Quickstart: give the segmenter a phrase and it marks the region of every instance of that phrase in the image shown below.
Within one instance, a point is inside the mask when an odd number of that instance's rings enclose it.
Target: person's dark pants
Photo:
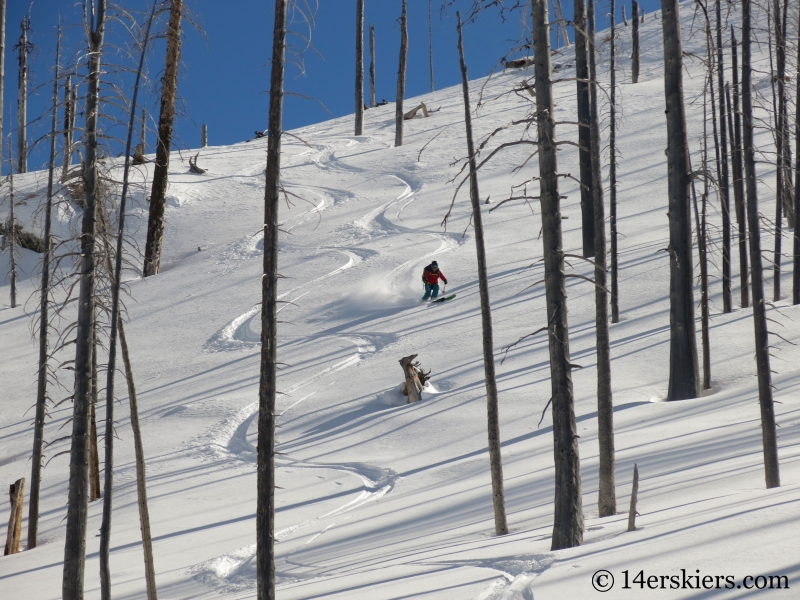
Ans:
[[[439,291],[439,284],[431,284],[425,283],[425,294],[421,300],[436,299]]]

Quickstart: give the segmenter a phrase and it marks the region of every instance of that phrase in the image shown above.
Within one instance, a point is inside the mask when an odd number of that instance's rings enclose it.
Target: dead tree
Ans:
[[[551,392],[555,461],[555,509],[553,534],[551,548],[555,550],[581,545],[583,541],[583,521],[579,452],[571,374],[564,263],[561,229],[560,196],[558,188],[557,149],[555,138],[554,106],[552,92],[550,48],[548,30],[547,0],[532,0],[532,7],[535,66],[536,113],[538,141],[540,197],[548,327],[551,380]]]
[[[792,301],[794,305],[800,304],[800,85],[798,85],[795,107],[795,181],[795,200],[794,221],[793,250],[793,268]],[[797,64],[800,65],[800,42],[798,46]],[[800,39],[800,20],[798,23],[798,39]]]
[[[203,174],[207,172],[207,169],[202,168],[197,165],[197,160],[199,156],[199,152],[193,157],[189,157],[189,172],[196,174]]]
[[[608,301],[606,271],[606,247],[604,205],[600,152],[601,145],[597,91],[598,82],[595,55],[595,9],[594,0],[588,0],[587,23],[587,38],[589,53],[590,97],[591,101],[590,140],[593,179],[592,184],[594,216],[594,265],[596,313],[596,322],[598,429],[599,453],[599,516],[604,517],[616,514],[614,434],[613,423],[613,397],[611,383],[610,340],[608,317]]]
[[[285,59],[286,21],[288,0],[276,0],[273,38],[265,196],[263,273],[262,280],[262,320],[258,429],[257,498],[257,600],[276,600],[275,585],[274,520],[275,510],[275,438],[277,354],[278,235],[279,231],[278,211],[280,188],[280,153],[281,149]]]
[[[8,177],[9,187],[9,221],[6,230],[6,238],[8,239],[10,268],[9,274],[10,282],[10,307],[14,309],[17,305],[16,300],[17,293],[16,286],[17,273],[16,264],[16,247],[17,229],[15,217],[15,205],[13,179],[14,166],[13,161],[13,147],[9,141],[9,173]]]
[[[632,5],[632,45],[631,68],[631,80],[634,84],[638,83],[640,66],[640,51],[639,28],[639,3],[633,0]]]
[[[164,229],[164,221],[170,152],[171,148],[181,42],[181,32],[183,0],[171,0],[170,15],[167,32],[166,65],[162,79],[161,102],[155,164],[151,192],[143,270],[143,277],[153,276],[159,272]]]
[[[80,600],[83,596],[88,501],[89,413],[90,390],[92,374],[92,335],[95,310],[95,262],[96,206],[101,197],[97,162],[101,61],[104,37],[106,6],[105,0],[88,2],[86,14],[86,28],[89,38],[89,68],[84,137],[86,150],[84,171],[85,203],[82,222],[80,272],[75,368],[75,386],[73,402],[72,437],[70,455],[70,471],[62,593],[64,600]]]
[[[369,70],[370,82],[370,108],[374,108],[376,105],[375,90],[375,36],[374,25],[370,23],[370,66]]]
[[[615,0],[611,0],[610,14],[611,22],[610,57],[610,67],[609,146],[609,190],[610,204],[609,219],[610,223],[611,301],[611,317],[612,323],[618,323],[620,319],[619,307],[618,262],[617,198],[616,122],[616,35]]]
[[[405,383],[402,392],[408,398],[407,403],[414,403],[422,400],[421,393],[424,387],[423,378],[425,374],[419,362],[414,363],[414,359],[419,355],[414,354],[400,359],[399,362],[404,373]]]
[[[468,154],[470,187],[470,198],[472,206],[472,221],[474,226],[477,258],[479,289],[481,312],[483,355],[487,404],[488,447],[489,451],[495,525],[495,535],[508,534],[505,506],[499,419],[499,406],[494,357],[493,335],[488,280],[488,272],[478,184],[476,158],[473,140],[470,105],[468,72],[464,56],[461,15],[457,11],[458,46],[462,79],[462,86],[465,114],[465,123]]]
[[[750,256],[752,279],[753,311],[755,339],[755,349],[761,416],[766,488],[780,487],[779,464],[778,460],[776,426],[772,391],[769,348],[769,333],[767,325],[766,302],[764,293],[757,192],[753,135],[751,54],[751,0],[743,0],[742,9],[742,105],[744,161]]]
[[[141,112],[141,121],[140,142],[142,150],[142,154],[147,154],[146,129],[146,109],[142,107]]]
[[[356,5],[356,35],[355,86],[355,135],[359,136],[363,135],[364,108],[364,67],[363,63],[364,11],[364,0],[357,0]]]
[[[724,57],[722,35],[723,28],[722,23],[721,4],[720,0],[716,0],[715,7],[716,25],[717,59],[717,85],[718,89],[717,104],[719,115],[719,143],[717,147],[719,188],[720,188],[720,209],[722,213],[722,219],[723,289],[723,310],[726,314],[732,311],[731,268],[731,240],[730,197],[730,183],[728,157],[728,136],[727,127],[728,116],[725,109],[725,101],[724,90],[725,86],[724,69]],[[716,119],[714,125],[716,130]]]
[[[582,228],[583,256],[587,258],[594,256],[594,201],[592,185],[593,180],[590,148],[591,144],[590,124],[591,106],[590,94],[588,81],[589,75],[586,33],[586,0],[574,0],[575,61],[576,75],[579,152]]]
[[[433,50],[432,46],[433,42],[432,31],[432,0],[429,0],[428,13],[429,37],[429,61],[430,83],[430,92],[434,92],[434,67]]]
[[[635,520],[637,513],[638,485],[639,481],[638,466],[636,463],[634,467],[631,497],[628,520],[628,524],[627,531],[630,532],[636,531]]]
[[[624,3],[621,8],[621,14],[624,26],[627,27],[628,25],[628,21],[626,17],[625,7]]]
[[[21,25],[21,35],[18,43],[14,48],[18,53],[19,70],[18,75],[18,114],[17,147],[18,160],[17,169],[18,173],[27,173],[28,157],[27,132],[27,108],[28,86],[28,56],[32,54],[33,46],[28,39],[28,35],[31,29],[29,15],[24,15]]]
[[[740,93],[737,42],[733,28],[731,28],[731,42],[733,85],[733,105],[728,101],[728,108],[732,113],[732,120],[729,118],[729,124],[732,128],[731,139],[732,148],[733,182],[735,209],[737,221],[740,268],[741,308],[749,307],[749,277],[747,243],[747,221],[745,203],[744,175],[740,102]]]
[[[692,230],[689,191],[691,180],[682,79],[682,51],[679,8],[679,0],[661,0],[664,48],[666,114],[667,118],[667,152],[670,242],[668,247],[670,264],[670,367],[668,400],[688,399],[698,397],[698,367],[695,330],[691,236]]]
[[[563,9],[561,4],[561,0],[551,0],[555,13],[556,18],[558,22],[557,24],[561,33],[561,35],[564,40],[564,47],[569,47],[571,46],[568,35],[566,26],[567,22],[564,17],[563,13]]]
[[[395,123],[396,127],[395,138],[395,146],[402,146],[403,142],[403,102],[405,93],[406,73],[406,64],[408,48],[407,6],[407,0],[402,0],[402,8],[400,24],[401,30],[401,38],[397,84],[396,107]]]
[[[707,217],[708,190],[707,164],[707,130],[706,123],[707,115],[706,90],[704,90],[703,101],[703,147],[701,171],[704,175],[704,188],[701,203],[702,209],[698,208],[696,189],[694,178],[692,178],[691,188],[696,222],[698,253],[700,268],[700,285],[701,295],[700,299],[701,315],[701,340],[703,371],[703,381],[702,388],[706,390],[711,388],[710,329],[708,271]],[[714,76],[709,71],[709,78]],[[689,165],[691,171],[691,160]]]
[[[14,554],[20,552],[21,533],[23,520],[24,498],[24,489],[25,479],[21,478],[11,485],[9,489],[10,502],[11,506],[5,546],[4,555]]]
[[[3,129],[4,94],[5,67],[4,69],[5,57],[6,33],[6,0],[0,0],[0,165],[2,165],[2,151]]]
[[[61,27],[59,23],[57,38],[54,84],[52,99],[52,120],[50,138],[50,154],[46,203],[45,208],[44,245],[40,297],[39,355],[38,366],[37,395],[35,414],[32,459],[31,486],[29,500],[28,549],[37,547],[39,507],[45,419],[47,411],[47,383],[49,348],[48,334],[50,281],[51,237],[53,192],[56,164],[56,142],[58,123],[59,68],[61,35]]]
[[[208,129],[207,124],[202,124],[201,131],[201,147],[204,147],[203,148],[208,146]]]
[[[63,182],[67,180],[69,168],[71,164],[72,152],[72,140],[71,117],[72,105],[71,101],[72,97],[72,93],[71,76],[66,76],[64,86],[64,116],[63,139],[62,173],[61,178]]]

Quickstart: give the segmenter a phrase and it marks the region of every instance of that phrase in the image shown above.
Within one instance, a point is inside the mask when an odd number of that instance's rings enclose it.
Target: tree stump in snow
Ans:
[[[637,513],[636,509],[638,490],[638,482],[639,478],[638,473],[638,467],[635,463],[634,467],[632,491],[631,498],[627,531],[629,532],[636,531],[635,520]]]
[[[402,393],[408,397],[408,403],[412,403],[421,400],[421,392],[430,376],[430,371],[426,372],[422,369],[419,362],[413,362],[417,355],[415,354],[402,358],[399,362],[403,370],[405,378],[405,384],[403,388]]]
[[[14,554],[20,552],[20,545],[23,516],[25,478],[21,478],[11,485],[9,489],[11,508],[6,541],[4,555]]]

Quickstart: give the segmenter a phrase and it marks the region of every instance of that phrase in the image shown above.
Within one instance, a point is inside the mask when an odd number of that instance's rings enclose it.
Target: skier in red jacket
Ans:
[[[435,300],[438,296],[439,288],[438,282],[440,277],[444,283],[447,284],[447,280],[443,273],[439,269],[437,261],[433,261],[430,265],[426,266],[423,272],[422,278],[425,288],[425,294],[421,300],[424,301],[431,299]]]

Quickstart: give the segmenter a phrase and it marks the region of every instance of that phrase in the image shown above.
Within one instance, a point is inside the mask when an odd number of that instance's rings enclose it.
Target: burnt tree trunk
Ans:
[[[613,397],[611,384],[610,339],[608,317],[608,299],[606,273],[606,249],[604,204],[600,153],[601,146],[597,92],[597,72],[595,56],[595,12],[594,0],[588,0],[587,31],[589,54],[591,113],[590,124],[594,205],[595,287],[596,323],[598,428],[599,456],[599,494],[598,499],[599,517],[616,515],[614,431],[613,426]]]
[[[72,132],[70,126],[71,104],[72,87],[71,82],[71,77],[67,75],[64,86],[64,119],[63,142],[62,171],[61,180],[66,181],[68,173],[69,167],[71,163]]]
[[[180,57],[183,0],[171,0],[170,16],[166,36],[167,40],[166,65],[162,79],[161,101],[157,145],[150,200],[147,235],[144,258],[143,278],[159,273],[164,230],[164,220],[166,196],[168,181],[169,157],[171,148],[178,72]]]
[[[31,486],[29,500],[28,549],[37,547],[38,534],[39,500],[41,485],[45,417],[47,413],[47,367],[49,355],[49,342],[48,337],[51,243],[53,191],[56,165],[56,143],[58,120],[59,64],[60,59],[61,27],[59,23],[57,38],[54,84],[52,99],[52,118],[50,138],[50,154],[46,203],[45,207],[44,246],[42,261],[39,320],[39,350],[36,409],[34,423],[34,438],[32,456]]]
[[[477,169],[471,122],[468,71],[464,56],[461,14],[457,12],[458,36],[458,46],[462,79],[462,88],[465,111],[465,123],[469,165],[470,190],[477,257],[479,290],[481,310],[483,356],[487,399],[487,418],[488,442],[496,535],[504,535],[508,533],[505,505],[499,418],[499,406],[493,349],[493,334],[488,281],[488,271],[477,175]]]
[[[536,113],[539,155],[540,195],[550,363],[555,470],[554,526],[551,546],[552,550],[580,546],[583,541],[583,520],[579,452],[571,373],[564,264],[561,229],[560,197],[558,187],[557,148],[555,144],[555,125],[552,89],[547,0],[532,0],[535,71]]]
[[[793,286],[792,301],[795,305],[800,304],[800,85],[798,85],[796,95],[795,112],[795,189],[794,221],[793,250]],[[800,42],[798,46],[797,64],[800,65]],[[798,23],[798,39],[800,39],[800,20]]]
[[[259,399],[257,484],[258,488],[257,519],[257,554],[258,600],[276,600],[274,536],[275,506],[275,444],[277,352],[278,225],[278,209],[280,186],[280,154],[281,150],[287,6],[289,0],[276,0],[273,38],[265,196],[264,233],[264,251],[262,285],[262,321]]]
[[[610,159],[609,168],[610,225],[611,299],[611,317],[612,323],[618,323],[620,319],[619,307],[618,262],[617,198],[617,172],[616,149],[616,35],[615,0],[611,0],[610,16],[611,20],[610,61],[609,150]]]
[[[705,174],[701,210],[698,207],[695,182],[693,178],[691,183],[697,233],[698,254],[700,266],[700,284],[701,296],[700,300],[701,314],[701,340],[703,371],[703,380],[702,389],[709,389],[711,384],[709,313],[709,303],[707,241],[707,223],[706,218],[707,212],[708,190],[707,163],[707,130],[706,126],[707,112],[707,107],[704,94],[704,104],[702,169]],[[711,72],[708,77],[712,77]]]
[[[18,173],[27,173],[28,159],[27,128],[27,106],[28,84],[28,56],[30,52],[30,44],[28,40],[28,34],[30,30],[30,20],[26,14],[23,18],[21,25],[21,34],[19,42],[16,48],[19,52],[18,59],[19,64],[18,77],[18,109],[17,148],[18,160],[17,169]]]
[[[594,204],[592,186],[591,143],[591,136],[589,123],[591,110],[590,101],[588,60],[586,36],[586,17],[585,6],[586,0],[574,0],[575,61],[577,94],[577,110],[579,126],[578,134],[579,146],[579,157],[581,192],[582,244],[583,256],[589,258],[594,256]]]
[[[720,209],[722,213],[723,299],[723,310],[726,314],[732,311],[731,270],[731,230],[730,207],[730,190],[728,156],[727,117],[725,109],[724,92],[725,83],[724,76],[724,55],[723,51],[721,5],[720,0],[716,0],[715,9],[716,22],[717,62],[717,79],[718,95],[716,99],[719,114],[719,143],[717,150],[718,171],[720,194]],[[716,142],[716,118],[714,124]],[[716,100],[712,97],[712,107]]]
[[[406,66],[408,46],[407,7],[407,0],[402,0],[402,10],[400,22],[401,32],[401,39],[398,74],[397,85],[395,122],[396,126],[395,139],[395,146],[402,146],[403,142],[403,102],[405,93],[406,73]]]
[[[670,238],[668,250],[670,257],[670,367],[668,401],[695,398],[698,393],[698,365],[696,349],[691,236],[692,232],[689,190],[691,180],[682,79],[682,51],[679,8],[679,0],[661,0],[665,71],[665,91],[667,126],[668,192]]]
[[[631,68],[631,80],[634,84],[638,83],[639,78],[640,64],[639,15],[639,4],[634,0],[632,3],[632,15],[631,19],[632,25],[632,45]]]
[[[772,393],[769,347],[769,339],[764,292],[757,191],[753,137],[751,60],[751,23],[750,18],[751,0],[743,0],[742,13],[742,96],[743,140],[746,193],[752,285],[756,364],[757,368],[766,484],[767,488],[780,487],[780,482],[775,415]]]
[[[17,276],[16,269],[16,241],[17,231],[15,217],[15,204],[13,180],[13,173],[14,169],[13,158],[13,149],[9,140],[9,174],[8,178],[9,186],[9,207],[10,212],[6,235],[9,245],[9,254],[10,304],[10,308],[16,308],[17,304],[16,281]]]
[[[733,77],[732,132],[731,141],[733,148],[732,157],[734,198],[737,221],[740,267],[741,307],[745,308],[749,306],[749,274],[748,263],[746,202],[744,184],[744,177],[740,99],[739,70],[738,62],[737,43],[733,29],[731,28],[732,73]],[[729,101],[729,110],[731,106]]]
[[[363,135],[364,110],[364,71],[363,58],[364,52],[363,48],[364,28],[364,0],[357,0],[356,5],[356,46],[355,50],[356,54],[355,61],[355,135],[359,136]]]
[[[784,184],[783,156],[784,146],[782,140],[782,133],[783,129],[778,97],[779,93],[776,89],[776,73],[773,63],[773,35],[772,24],[775,26],[776,45],[780,46],[779,40],[780,34],[778,0],[774,0],[775,11],[771,11],[768,4],[767,9],[768,22],[773,12],[772,23],[768,23],[768,49],[773,108],[772,114],[774,121],[773,134],[775,139],[776,153],[776,184],[774,231],[773,273],[773,300],[777,302],[780,298],[781,289],[782,231]]]
[[[370,82],[370,108],[374,108],[376,106],[375,87],[375,36],[374,25],[370,24],[370,66],[369,70]]]
[[[79,600],[83,598],[88,503],[89,449],[89,407],[91,378],[93,321],[95,312],[95,258],[96,206],[100,198],[97,161],[101,60],[103,48],[106,0],[98,0],[97,4],[91,3],[87,12],[87,29],[89,37],[89,70],[84,138],[86,150],[84,174],[85,196],[81,241],[80,286],[78,310],[75,368],[75,382],[72,441],[70,455],[70,471],[62,593],[63,600]]]

